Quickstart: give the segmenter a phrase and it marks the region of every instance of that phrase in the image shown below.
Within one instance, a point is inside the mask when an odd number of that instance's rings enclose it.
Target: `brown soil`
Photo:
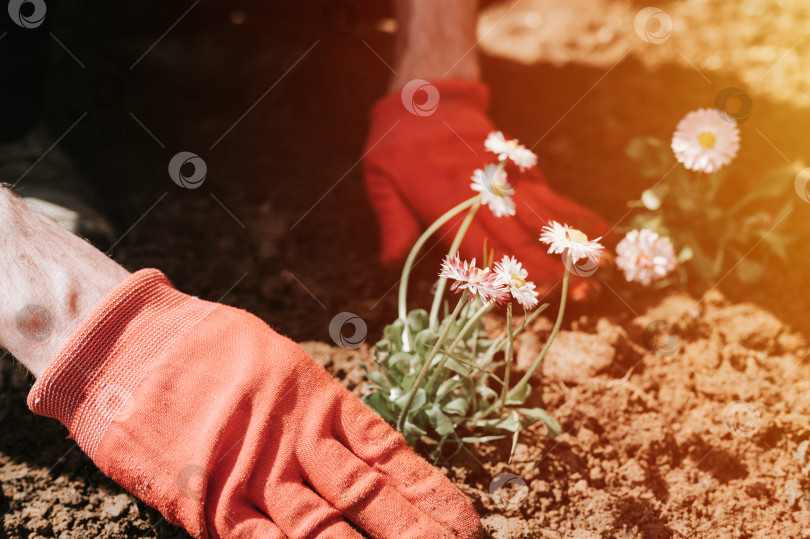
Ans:
[[[82,70],[60,47],[53,48],[46,118],[57,138],[86,110],[89,114],[60,144],[97,186],[122,232],[137,222],[113,253],[129,268],[159,267],[184,291],[251,310],[288,335],[306,343],[306,348],[340,380],[360,393],[365,389],[357,361],[370,359],[367,346],[355,352],[329,346],[328,323],[337,312],[357,312],[368,324],[370,342],[394,316],[396,272],[381,269],[373,259],[378,241],[356,161],[362,153],[368,107],[383,93],[389,72],[368,47],[390,62],[393,55],[392,37],[376,28],[388,8],[372,0],[355,2],[360,24],[350,33],[322,17],[323,3],[242,2],[243,24],[233,8],[200,3],[131,71],[129,67],[187,8],[152,2],[114,9],[97,1],[98,25],[77,7],[62,3],[54,33],[86,67]],[[713,285],[619,298],[607,289],[597,306],[572,308],[534,399],[560,420],[564,433],[552,441],[539,429],[523,436],[511,464],[506,445],[471,447],[446,464],[445,471],[475,502],[492,537],[810,537],[810,513],[800,500],[791,506],[785,491],[789,479],[810,488],[792,451],[809,438],[810,370],[807,364],[810,298],[802,294],[807,252],[798,248],[790,266],[772,266],[772,278],[748,288],[729,277]],[[646,184],[622,152],[629,139],[644,133],[666,138],[685,111],[711,104],[725,86],[743,87],[755,102],[751,118],[742,125],[741,173],[734,190],[743,190],[757,170],[806,157],[804,130],[810,121],[805,92],[807,68],[798,62],[807,48],[801,2],[747,2],[739,12],[720,0],[686,0],[662,4],[676,23],[672,39],[658,47],[640,42],[633,29],[633,15],[646,4],[616,0],[565,3],[522,0],[509,14],[496,2],[482,18],[482,31],[503,16],[485,40],[484,75],[493,88],[493,117],[506,130],[537,147],[542,168],[555,187],[617,222]],[[103,476],[54,422],[31,414],[23,403],[29,381],[0,359],[0,537],[188,537]],[[209,164],[205,187],[192,191],[177,189],[166,176],[166,162],[181,149],[198,152]],[[672,353],[652,350],[643,329],[657,320],[674,325],[680,338]],[[513,472],[528,487],[515,489],[512,508],[503,506],[502,490],[489,494],[494,476]],[[439,256],[427,258],[417,270],[414,301],[427,297]],[[543,319],[519,346],[519,360],[532,354],[549,329]],[[804,205],[785,222],[802,238],[810,238]],[[319,38],[316,49],[263,98],[259,97]],[[218,144],[213,144],[256,101],[256,107]],[[134,121],[130,112],[149,128],[159,144]],[[757,248],[749,255],[769,261]]]

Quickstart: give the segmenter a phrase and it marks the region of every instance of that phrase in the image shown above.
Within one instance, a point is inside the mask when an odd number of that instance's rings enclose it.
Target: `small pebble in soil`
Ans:
[[[127,494],[122,493],[105,499],[102,505],[102,512],[113,518],[117,518],[127,513],[129,508],[134,502],[132,498]]]

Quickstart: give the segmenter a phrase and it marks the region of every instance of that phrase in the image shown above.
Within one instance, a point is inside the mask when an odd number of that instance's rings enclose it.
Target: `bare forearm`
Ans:
[[[478,79],[480,75],[479,63],[475,49],[476,41],[476,32],[477,0],[398,0],[396,6],[399,23],[399,33],[397,37],[397,72],[390,82],[389,91],[397,91],[413,79],[422,79],[430,81],[447,78]]]
[[[66,341],[78,324],[111,289],[130,274],[126,270],[83,240],[27,207],[24,202],[4,187],[0,186],[0,266],[3,282],[0,288],[0,344],[24,364],[36,377],[40,376],[48,361]]]

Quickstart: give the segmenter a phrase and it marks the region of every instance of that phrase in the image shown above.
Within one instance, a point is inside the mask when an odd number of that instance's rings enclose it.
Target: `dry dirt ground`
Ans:
[[[394,316],[396,274],[378,267],[374,257],[378,240],[357,164],[367,126],[366,110],[384,91],[393,52],[388,6],[371,1],[351,3],[358,20],[331,19],[323,1],[281,6],[251,0],[225,6],[202,1],[158,40],[189,7],[151,2],[115,8],[97,0],[80,7],[60,4],[53,32],[84,67],[59,46],[52,47],[46,117],[56,138],[86,111],[87,115],[60,144],[98,189],[124,237],[113,256],[129,268],[159,267],[185,292],[249,309],[300,342],[341,381],[361,393],[365,388],[357,362],[370,360],[368,346],[354,352],[329,345],[328,323],[339,311],[355,312],[368,322],[370,344]],[[799,238],[790,264],[775,265],[756,247],[749,254],[771,264],[768,277],[756,287],[743,286],[730,276],[716,283],[619,298],[607,288],[598,304],[572,309],[533,399],[555,415],[564,433],[552,441],[539,429],[524,436],[510,465],[507,445],[472,447],[445,465],[445,471],[475,502],[492,537],[810,537],[810,512],[800,493],[810,487],[796,449],[809,438],[810,368],[807,363],[810,301],[804,291],[810,205],[801,206],[780,226],[791,227]],[[713,104],[724,87],[742,88],[754,106],[741,128],[740,174],[733,188],[743,190],[764,167],[808,160],[805,131],[809,123],[806,2],[684,0],[661,3],[673,26],[663,43],[646,43],[634,29],[634,18],[647,3],[619,0],[487,2],[481,18],[484,77],[493,89],[492,116],[504,129],[536,147],[550,184],[617,222],[646,184],[623,151],[631,137],[647,134],[667,138],[684,112]],[[30,382],[6,360],[0,363],[0,537],[188,537],[101,475],[56,422],[31,415],[23,401]],[[193,191],[176,188],[165,172],[170,157],[182,149],[199,153],[209,166],[205,187]],[[493,476],[506,471],[518,477],[511,506],[490,493]],[[645,338],[644,328],[658,321],[671,325],[677,338],[662,350]],[[415,300],[428,294],[439,256],[426,259],[416,273]],[[542,342],[550,324],[541,318],[518,349],[525,358]],[[306,58],[283,75],[312,46]],[[799,494],[789,501],[789,485]]]

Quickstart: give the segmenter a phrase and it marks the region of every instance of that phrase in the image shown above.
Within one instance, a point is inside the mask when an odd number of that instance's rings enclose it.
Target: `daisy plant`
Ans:
[[[570,266],[566,263],[560,308],[554,328],[542,350],[516,383],[512,383],[515,340],[550,304],[539,305],[538,292],[527,271],[515,257],[506,255],[496,262],[492,253],[480,260],[461,260],[457,249],[481,206],[487,206],[497,218],[515,215],[514,190],[508,180],[505,166],[509,161],[522,169],[536,165],[536,156],[515,140],[508,140],[498,131],[486,138],[485,147],[498,157],[498,161],[473,172],[471,188],[476,195],[452,208],[429,227],[416,242],[404,265],[400,284],[398,319],[384,329],[384,338],[374,346],[374,367],[365,367],[373,388],[363,401],[382,417],[397,427],[411,446],[420,441],[434,445],[434,458],[438,459],[449,444],[460,450],[464,443],[487,442],[511,437],[513,453],[521,431],[542,420],[550,436],[555,436],[562,430],[556,420],[542,408],[525,406],[531,391],[531,383],[561,326],[567,293]],[[429,237],[452,218],[466,212],[442,265],[431,309],[407,309],[407,292],[410,273],[417,255]],[[589,241],[584,234],[559,223],[552,223],[541,237],[553,253],[563,253],[563,259],[589,257],[598,260],[603,247],[596,241]],[[497,310],[505,315],[506,325],[500,335],[489,335],[483,324],[484,317]],[[446,291],[448,281],[455,296],[447,302]]]
[[[791,238],[775,227],[792,209],[792,197],[788,196],[796,171],[789,167],[773,168],[754,178],[745,169],[729,167],[740,149],[740,134],[735,119],[720,110],[704,108],[689,113],[679,122],[669,144],[656,138],[638,138],[631,141],[625,153],[639,164],[640,173],[652,182],[638,200],[630,203],[636,212],[626,232],[630,233],[617,251],[617,263],[627,279],[644,285],[665,286],[675,280],[665,277],[677,267],[682,282],[690,273],[707,282],[717,279],[732,268],[739,280],[746,283],[755,282],[765,274],[764,264],[744,254],[761,241],[774,256],[786,261]]]

